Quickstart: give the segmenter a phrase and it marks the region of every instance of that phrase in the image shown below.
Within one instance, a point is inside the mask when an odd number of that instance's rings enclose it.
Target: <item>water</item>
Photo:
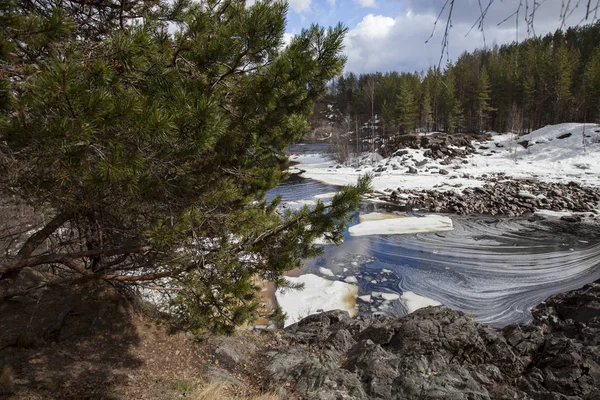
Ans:
[[[346,233],[344,244],[337,246],[325,246],[324,256],[307,260],[306,272],[318,273],[319,267],[328,268],[341,279],[350,275],[358,277],[359,295],[381,292],[401,293],[412,292],[474,316],[478,321],[495,326],[504,326],[511,323],[526,322],[531,319],[530,309],[551,295],[577,288],[600,278],[600,236],[557,231],[557,226],[541,222],[530,222],[526,219],[482,217],[461,217],[452,215],[454,231],[401,235],[383,235],[352,237]],[[335,187],[310,180],[295,177],[273,190],[268,196],[282,195],[282,204],[293,206],[312,199],[316,195],[335,191]],[[380,301],[373,303],[359,303],[360,313],[369,313],[383,311],[389,314],[405,314],[408,306],[400,301],[389,303]],[[358,212],[394,212],[394,206],[363,202]],[[359,223],[356,215],[352,224]]]

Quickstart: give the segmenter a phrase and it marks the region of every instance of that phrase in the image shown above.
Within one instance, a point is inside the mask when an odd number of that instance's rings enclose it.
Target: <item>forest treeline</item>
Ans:
[[[348,73],[334,80],[327,100],[335,102],[349,127],[367,122],[376,114],[379,118],[379,134],[384,136],[421,131],[467,132],[498,131],[528,132],[543,126],[563,122],[597,122],[600,118],[600,23],[571,28],[541,37],[531,38],[522,42],[509,44],[462,54],[456,62],[450,62],[442,69],[433,66],[428,71],[409,73],[394,72],[361,74]]]

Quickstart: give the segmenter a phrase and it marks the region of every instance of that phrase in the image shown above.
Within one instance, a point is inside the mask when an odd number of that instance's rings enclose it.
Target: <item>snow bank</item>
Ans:
[[[413,292],[409,291],[405,291],[400,297],[404,303],[407,309],[408,313],[411,313],[421,308],[432,306],[440,306],[441,303],[430,298],[418,295]]]
[[[428,215],[421,217],[415,217],[395,218],[379,220],[367,220],[349,228],[350,236],[382,235],[397,234],[410,234],[426,232],[447,231],[453,229],[452,221],[448,216],[434,215]]]
[[[483,186],[485,179],[484,175],[490,176],[501,172],[512,178],[535,178],[541,181],[566,183],[573,180],[584,185],[600,186],[600,165],[597,161],[600,157],[600,128],[597,124],[566,123],[544,127],[520,138],[513,133],[493,134],[492,140],[472,143],[478,153],[463,159],[456,159],[449,165],[441,165],[440,161],[424,157],[425,149],[400,149],[390,157],[371,164],[368,153],[364,155],[360,166],[332,168],[335,163],[325,155],[297,155],[298,167],[305,171],[302,176],[333,185],[355,184],[358,177],[367,173],[374,173],[373,188],[378,191],[399,189],[434,190],[444,191]],[[445,170],[449,173],[445,176],[439,173],[440,168]]]
[[[309,315],[321,312],[339,309],[348,311],[352,317],[357,314],[356,304],[356,300],[358,293],[358,287],[344,282],[328,280],[312,274],[306,274],[296,278],[286,277],[285,279],[294,284],[303,283],[305,286],[304,290],[277,289],[276,296],[279,305],[286,314],[285,327],[291,325]]]

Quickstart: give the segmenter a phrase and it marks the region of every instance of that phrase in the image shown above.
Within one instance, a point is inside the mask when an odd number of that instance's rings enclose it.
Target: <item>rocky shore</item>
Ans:
[[[582,186],[574,181],[567,184],[530,181],[509,180],[502,176],[491,177],[482,187],[464,188],[460,191],[452,190],[439,191],[435,190],[405,190],[399,188],[382,197],[383,200],[405,206],[415,206],[424,211],[454,213],[461,215],[486,214],[514,217],[540,210],[583,212],[593,212],[600,199],[600,189]]]
[[[322,400],[337,399],[526,399],[545,400],[552,399],[600,399],[600,280],[577,290],[554,296],[533,309],[533,323],[529,325],[513,325],[497,330],[477,323],[468,315],[442,307],[427,307],[402,318],[375,316],[350,317],[346,312],[334,311],[310,316],[285,330],[277,345],[263,350],[269,379],[282,387],[283,396]]]

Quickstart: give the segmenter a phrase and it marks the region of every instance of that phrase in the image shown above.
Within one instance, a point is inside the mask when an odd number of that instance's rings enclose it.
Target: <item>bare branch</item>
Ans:
[[[13,261],[0,264],[0,275],[10,271],[19,270],[23,268],[46,264],[59,263],[65,265],[70,262],[69,261],[82,258],[104,256],[110,256],[140,253],[146,253],[152,250],[152,247],[148,246],[140,246],[142,247],[115,249],[101,249],[70,253],[62,253],[52,254],[13,260]]]
[[[30,257],[37,248],[53,233],[66,222],[70,219],[71,215],[70,213],[63,212],[55,216],[46,226],[29,237],[25,243],[21,248],[17,254],[17,258],[26,258]]]

